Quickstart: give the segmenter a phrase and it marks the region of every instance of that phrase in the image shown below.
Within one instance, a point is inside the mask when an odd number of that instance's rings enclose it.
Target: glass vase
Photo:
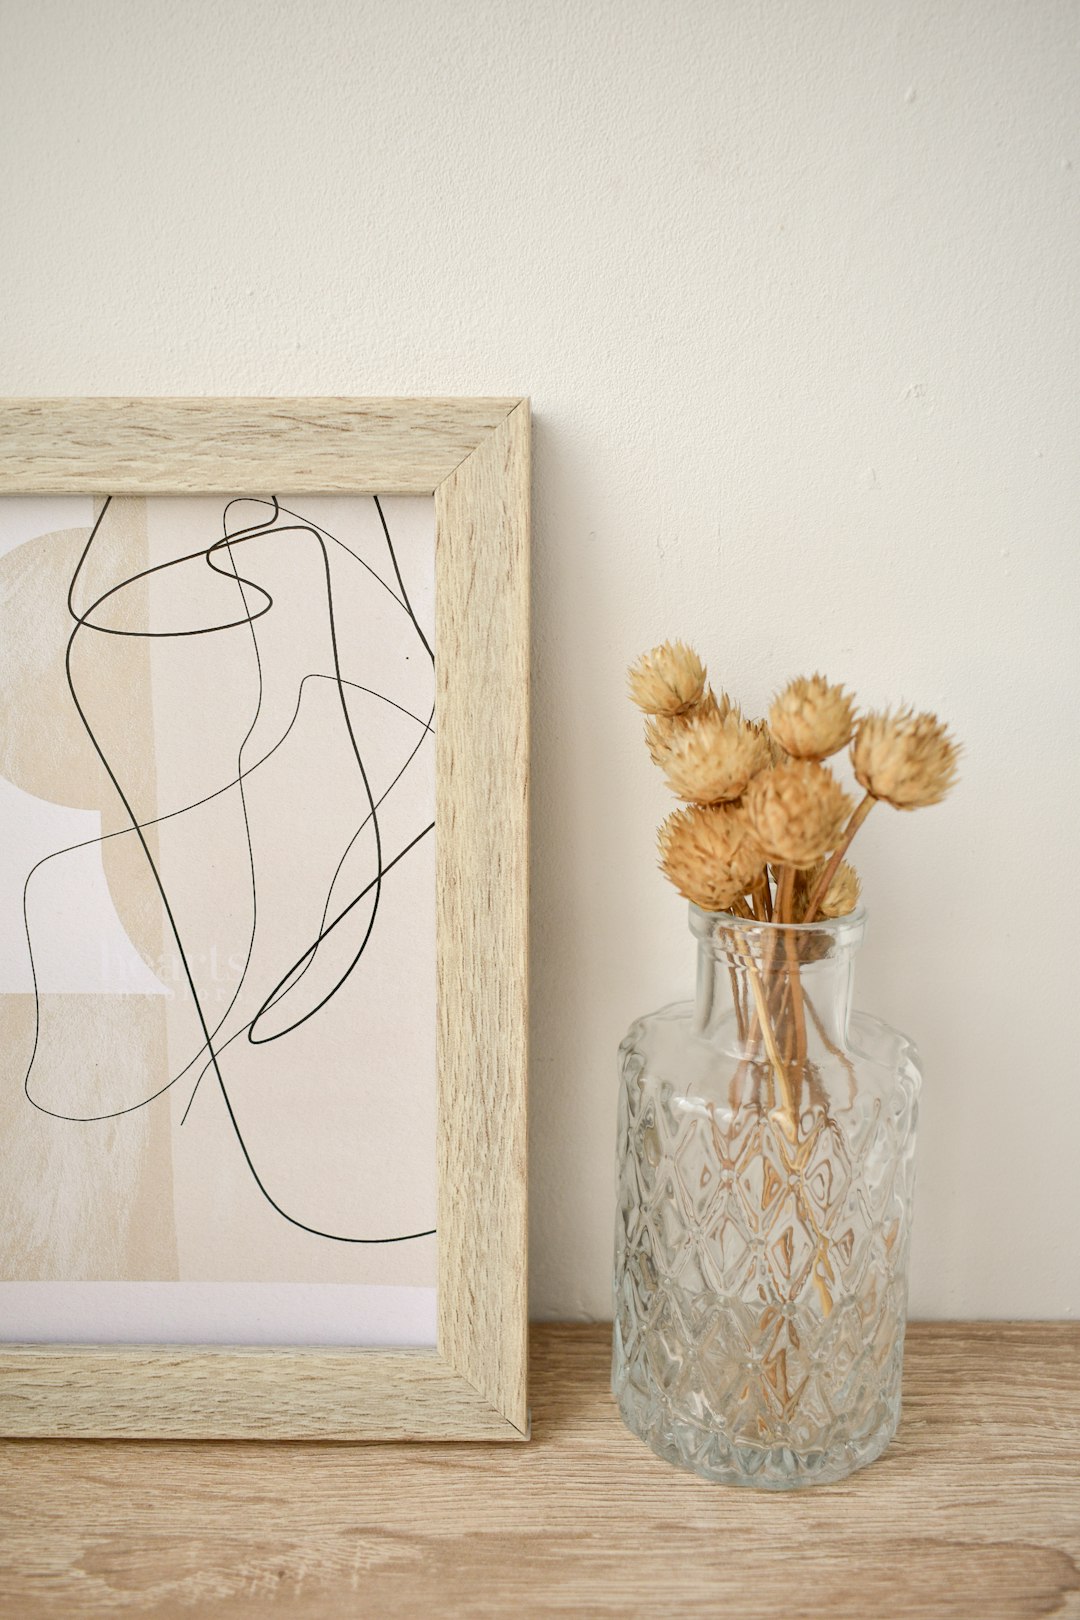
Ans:
[[[613,1390],[626,1425],[661,1456],[713,1480],[777,1490],[838,1480],[881,1455],[899,1424],[919,1072],[916,1050],[904,1036],[850,1007],[855,956],[864,932],[865,913],[804,925],[775,925],[689,908],[698,944],[697,1001],[674,1004],[633,1024],[621,1046],[614,1299]]]

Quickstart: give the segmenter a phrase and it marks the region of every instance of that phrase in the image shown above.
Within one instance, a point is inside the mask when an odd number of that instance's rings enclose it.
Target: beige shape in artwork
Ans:
[[[4,1144],[3,1222],[0,1226],[0,1280],[69,1281],[172,1280],[179,1275],[172,1207],[172,1163],[167,1101],[107,1120],[58,1120],[29,1104],[23,1089],[27,1055],[34,1042],[34,997],[28,994],[0,995],[0,1136]],[[166,1060],[164,1012],[157,997],[106,994],[42,996],[39,1058],[54,1104],[64,1102],[91,1111],[125,1093],[137,1099],[148,1072],[163,1073]],[[77,1075],[82,1095],[68,1093],[67,1080]]]
[[[36,1049],[32,995],[0,997],[5,1224],[0,1236],[0,1275],[9,1280],[167,1280],[177,1275],[168,1105],[138,1109],[114,1119],[54,1119],[34,1108],[22,1090],[31,1053],[35,1054],[31,1088],[59,1112],[88,1115],[126,1107],[146,1095],[146,1075],[164,1075],[167,1060],[164,997],[111,994],[42,995]],[[82,720],[68,684],[67,657],[74,624],[68,605],[69,588],[91,530],[70,528],[28,540],[0,558],[0,773],[25,792],[55,804],[100,811],[105,838],[99,850],[113,903],[133,947],[146,959],[157,960],[162,948],[162,908],[137,837]],[[70,653],[81,701],[107,736],[103,745],[140,818],[153,818],[156,804],[148,644],[137,636],[101,636],[82,629]],[[138,573],[149,564],[144,500],[124,500],[90,555],[73,592],[75,612],[83,612],[116,581]],[[147,626],[146,589],[126,589],[111,622],[134,631]]]

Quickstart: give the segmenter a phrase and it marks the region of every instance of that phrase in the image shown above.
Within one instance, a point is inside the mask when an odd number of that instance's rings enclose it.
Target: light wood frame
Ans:
[[[516,1440],[528,1438],[527,1366],[526,1099],[530,413],[526,398],[0,399],[0,493],[110,494],[304,492],[434,493],[436,507],[438,1255],[437,1349],[429,1350],[0,1345],[0,1434],[69,1436]]]

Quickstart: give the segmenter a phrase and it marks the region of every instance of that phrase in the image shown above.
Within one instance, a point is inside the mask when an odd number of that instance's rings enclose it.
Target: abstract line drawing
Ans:
[[[409,1221],[407,1184],[390,1211],[363,1194],[362,1177],[393,1183],[384,1122],[403,1086],[395,1061],[402,1050],[409,1098],[434,1085],[433,946],[415,944],[433,915],[435,666],[429,578],[418,596],[378,496],[337,501],[364,541],[313,518],[314,499],[240,496],[229,498],[102,498],[87,532],[68,531],[7,553],[5,581],[21,615],[48,596],[47,618],[32,644],[57,637],[57,558],[66,560],[62,662],[67,711],[55,725],[53,697],[28,742],[24,703],[7,703],[2,777],[47,803],[99,808],[97,832],[47,849],[27,865],[21,887],[21,922],[32,1009],[22,1080],[23,1105],[62,1132],[108,1128],[111,1142],[133,1117],[167,1108],[175,1148],[200,1120],[214,1120],[216,1164],[224,1132],[253,1196],[282,1224],[322,1243],[360,1247],[410,1244],[433,1235],[433,1173],[416,1192],[417,1221]],[[96,968],[70,941],[79,932],[77,895],[101,884],[101,871],[128,947]],[[86,1038],[86,1063],[71,1062],[79,1001],[98,980],[112,993],[105,1016],[112,1039]],[[153,1056],[115,1063],[126,1010],[168,1027]],[[358,1196],[343,1187],[353,1163]],[[78,792],[68,794],[65,760]]]

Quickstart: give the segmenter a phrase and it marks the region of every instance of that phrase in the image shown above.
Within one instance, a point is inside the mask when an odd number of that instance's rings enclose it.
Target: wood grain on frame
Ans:
[[[13,1437],[182,1439],[497,1440],[525,1437],[439,1354],[413,1349],[394,1350],[193,1346],[23,1346],[0,1346],[0,1433]]]
[[[527,1281],[526,1274],[526,1096],[528,845],[528,716],[511,695],[528,689],[529,407],[522,401],[436,491],[436,609],[437,659],[436,802],[443,812],[437,828],[438,1060],[441,1117],[455,1117],[459,1129],[440,1131],[438,1144],[439,1342],[452,1365],[523,1430],[526,1426]],[[485,1284],[470,1294],[442,1277],[445,1265]],[[516,1323],[513,1335],[498,1331],[508,1319]]]
[[[162,398],[0,399],[0,493],[218,494],[253,493],[269,487],[290,493],[431,493],[519,403],[517,399],[270,398],[266,399]]]
[[[529,409],[522,399],[334,399],[0,400],[0,493],[234,493],[259,491],[435,494],[438,657],[436,889],[438,1000],[438,1342],[436,1351],[0,1345],[0,1434],[17,1435],[519,1440],[527,1437],[526,1134]]]

